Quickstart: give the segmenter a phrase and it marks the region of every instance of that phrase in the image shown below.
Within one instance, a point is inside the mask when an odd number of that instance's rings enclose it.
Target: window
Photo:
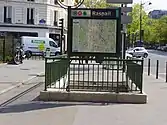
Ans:
[[[34,8],[27,8],[27,24],[34,24]]]
[[[135,49],[134,51],[139,51],[139,49]]]
[[[54,26],[58,26],[57,21],[57,15],[58,15],[56,10],[55,12],[54,10]]]
[[[12,7],[10,6],[5,6],[4,9],[4,23],[12,23]]]
[[[49,41],[49,45],[56,48],[58,47],[53,41]]]
[[[54,0],[54,4],[58,4],[57,0]]]
[[[144,51],[144,49],[142,48],[140,48],[139,51]]]

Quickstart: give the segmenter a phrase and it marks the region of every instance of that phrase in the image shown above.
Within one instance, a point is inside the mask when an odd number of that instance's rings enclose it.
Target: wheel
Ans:
[[[143,57],[146,58],[148,57],[148,54],[146,53],[144,53]]]
[[[46,52],[43,52],[42,55],[43,58],[45,58],[46,54]]]
[[[55,56],[59,56],[60,54],[61,53],[57,52],[56,51]]]
[[[128,53],[133,56],[135,55],[132,53]]]
[[[32,52],[31,51],[27,51],[25,52],[26,58],[31,58],[32,54]]]
[[[18,65],[20,64],[20,59],[19,55],[16,55],[14,58],[14,63]]]

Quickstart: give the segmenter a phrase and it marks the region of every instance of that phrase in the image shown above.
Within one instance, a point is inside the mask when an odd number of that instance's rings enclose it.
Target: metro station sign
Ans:
[[[91,16],[94,17],[103,17],[114,18],[118,18],[119,16],[119,9],[104,9],[106,10],[102,9],[94,9],[93,11],[92,9]]]
[[[76,9],[72,10],[71,15],[73,17],[80,18],[84,17],[83,18],[85,17],[96,18],[111,18],[116,19],[114,18],[119,18],[120,14],[120,12],[119,8],[114,9],[116,8],[112,9]]]
[[[72,17],[90,17],[91,15],[91,10],[72,10],[72,11],[71,15],[72,13]]]

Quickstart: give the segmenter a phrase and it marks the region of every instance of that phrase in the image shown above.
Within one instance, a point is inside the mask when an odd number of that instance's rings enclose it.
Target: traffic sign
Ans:
[[[122,13],[125,12],[123,13],[132,12],[132,7],[121,7],[121,11]]]
[[[121,24],[127,24],[132,23],[132,17],[130,16],[125,15],[121,15]]]

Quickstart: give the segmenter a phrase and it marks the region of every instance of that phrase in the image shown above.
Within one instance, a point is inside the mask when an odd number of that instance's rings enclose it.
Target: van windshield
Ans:
[[[56,47],[58,47],[56,43],[52,41],[49,41],[49,45],[52,47],[58,48]]]

